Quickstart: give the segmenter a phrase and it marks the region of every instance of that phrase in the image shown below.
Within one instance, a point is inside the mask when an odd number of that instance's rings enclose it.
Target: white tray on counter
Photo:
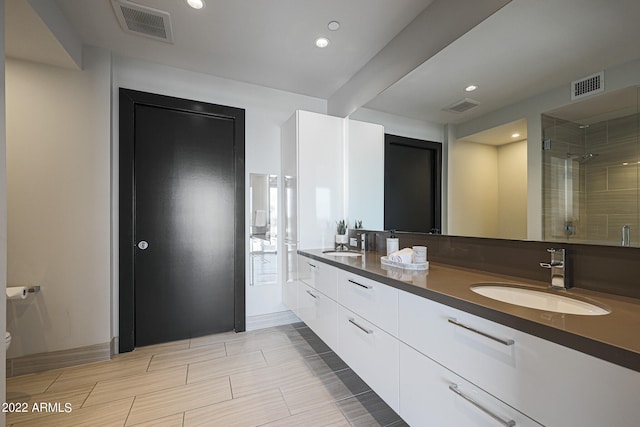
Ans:
[[[397,262],[389,260],[387,256],[381,256],[381,264],[389,266],[397,267],[409,270],[425,270],[429,269],[429,262],[419,263],[405,263]]]

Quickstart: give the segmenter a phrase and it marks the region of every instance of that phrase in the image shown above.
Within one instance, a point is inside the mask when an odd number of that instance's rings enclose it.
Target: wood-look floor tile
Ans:
[[[298,342],[289,343],[278,347],[262,349],[262,351],[266,360],[268,365],[275,365],[297,359],[312,356],[317,354],[315,350],[305,341],[300,341]]]
[[[232,356],[196,363],[190,364],[189,369],[187,383],[192,383],[196,382],[233,374],[259,368],[266,366],[266,362],[261,351],[254,352]]]
[[[281,391],[292,414],[300,413],[323,405],[327,403],[341,400],[361,394],[371,390],[368,385],[357,376],[350,368],[339,372],[326,374],[318,377],[314,376],[302,379],[295,383],[286,384],[281,387]]]
[[[242,339],[231,341],[226,343],[227,353],[229,355],[233,355],[267,349],[275,348],[291,344],[295,339],[288,336],[285,332],[275,331],[274,332],[255,334]]]
[[[49,415],[45,417],[33,419],[13,424],[13,426],[18,427],[34,426],[35,427],[55,427],[96,426],[106,427],[107,426],[123,426],[133,402],[133,398],[128,398],[88,408],[73,409],[71,413],[57,413]]]
[[[62,373],[62,370],[54,370],[38,373],[25,375],[7,378],[6,383],[6,387],[7,401],[15,399],[20,399],[35,394],[44,393]]]
[[[169,352],[190,348],[189,347],[190,340],[182,340],[165,343],[157,344],[135,348],[133,351],[115,355],[112,360],[140,357],[146,357]]]
[[[305,362],[317,376],[325,375],[331,372],[337,372],[349,368],[347,364],[334,352],[328,352],[312,356],[304,358]]]
[[[237,333],[234,331],[230,331],[211,335],[203,336],[201,337],[191,338],[190,343],[190,348],[212,345],[213,344],[217,344],[242,338],[246,333]]]
[[[137,396],[127,420],[127,426],[145,422],[209,405],[223,401],[228,400],[232,398],[228,377],[222,377],[209,381],[204,381]]]
[[[47,391],[59,391],[64,390],[84,384],[95,383],[111,379],[127,377],[146,372],[150,360],[150,356],[130,359],[114,360],[85,365],[64,369],[62,373],[53,383]]]
[[[167,417],[137,424],[131,427],[183,427],[184,412],[178,414],[172,415]]]
[[[97,383],[84,403],[83,407],[86,407],[106,402],[166,389],[177,387],[186,383],[187,371],[187,365],[178,367],[121,378],[111,380],[101,381]]]
[[[298,427],[302,426],[307,427],[349,427],[351,426],[335,403],[325,404],[314,409],[310,410],[294,415],[266,424],[260,427]]]
[[[402,420],[376,393],[371,391],[336,403],[348,420],[354,427],[367,426],[388,426]]]
[[[290,415],[286,405],[279,390],[275,389],[243,397],[223,402],[198,409],[185,412],[184,427],[208,426],[243,427],[243,426],[250,427],[261,425],[273,421],[284,418]]]
[[[26,412],[7,412],[6,419],[7,424],[11,424],[39,418],[40,419],[51,414],[33,411],[33,404],[43,402],[54,403],[60,403],[62,407],[68,402],[71,406],[72,411],[80,409],[83,403],[93,388],[94,384],[89,384],[65,391],[36,394],[13,401],[16,402],[27,403],[29,410]]]
[[[314,375],[302,360],[295,360],[288,363],[256,369],[236,374],[230,375],[232,391],[234,398],[259,392],[277,387],[294,384],[307,379]]]
[[[219,343],[217,344],[200,347],[192,348],[154,355],[149,366],[148,370],[152,371],[170,368],[208,360],[220,358],[226,356],[225,343]]]

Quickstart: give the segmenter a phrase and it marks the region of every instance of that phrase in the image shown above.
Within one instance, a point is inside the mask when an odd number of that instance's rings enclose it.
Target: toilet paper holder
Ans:
[[[36,293],[40,291],[40,285],[36,285],[32,286],[26,287],[27,293]]]

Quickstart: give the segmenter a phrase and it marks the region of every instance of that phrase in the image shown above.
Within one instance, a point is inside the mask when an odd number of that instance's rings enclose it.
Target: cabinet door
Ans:
[[[356,314],[339,305],[338,310],[338,355],[393,409],[398,413],[399,403],[398,379],[399,371],[399,344],[398,340]]]
[[[394,288],[349,272],[342,270],[338,271],[338,302],[345,307],[361,316],[393,336],[397,336],[398,328],[398,290]]]
[[[362,220],[364,228],[370,230],[382,230],[384,226],[383,216],[384,208],[384,127],[377,124],[348,120],[348,134],[347,147],[348,155],[348,184],[349,190],[348,197],[349,215],[352,220]]]
[[[316,289],[310,287],[304,283],[300,283],[298,296],[300,303],[300,312],[299,316],[311,330],[315,332],[332,350],[336,351],[337,347],[337,303]]]
[[[618,426],[636,425],[640,415],[640,373],[616,365],[468,313],[404,292],[399,293],[399,337],[404,342],[510,405],[545,425]]]
[[[523,414],[502,402],[401,342],[400,347],[400,415],[411,427],[430,426],[446,427],[463,427],[541,426]]]
[[[344,119],[331,116],[303,111],[297,111],[298,173],[298,233],[300,249],[313,249],[334,247],[336,223],[343,215],[343,163]]]

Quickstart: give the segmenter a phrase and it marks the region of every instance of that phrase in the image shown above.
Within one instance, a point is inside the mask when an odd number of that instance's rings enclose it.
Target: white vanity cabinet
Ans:
[[[400,395],[400,415],[412,427],[482,427],[497,426],[540,427],[540,425],[523,414],[504,403],[403,343],[400,343],[399,373]]]
[[[412,294],[399,292],[399,338],[411,347],[533,419],[546,426],[625,426],[636,425],[640,419],[640,373],[627,369],[488,320]]]
[[[399,341],[395,338],[364,318],[339,304],[338,309],[338,349],[337,353],[355,373],[359,375],[392,409],[399,413],[399,385],[398,381],[399,369]]]

